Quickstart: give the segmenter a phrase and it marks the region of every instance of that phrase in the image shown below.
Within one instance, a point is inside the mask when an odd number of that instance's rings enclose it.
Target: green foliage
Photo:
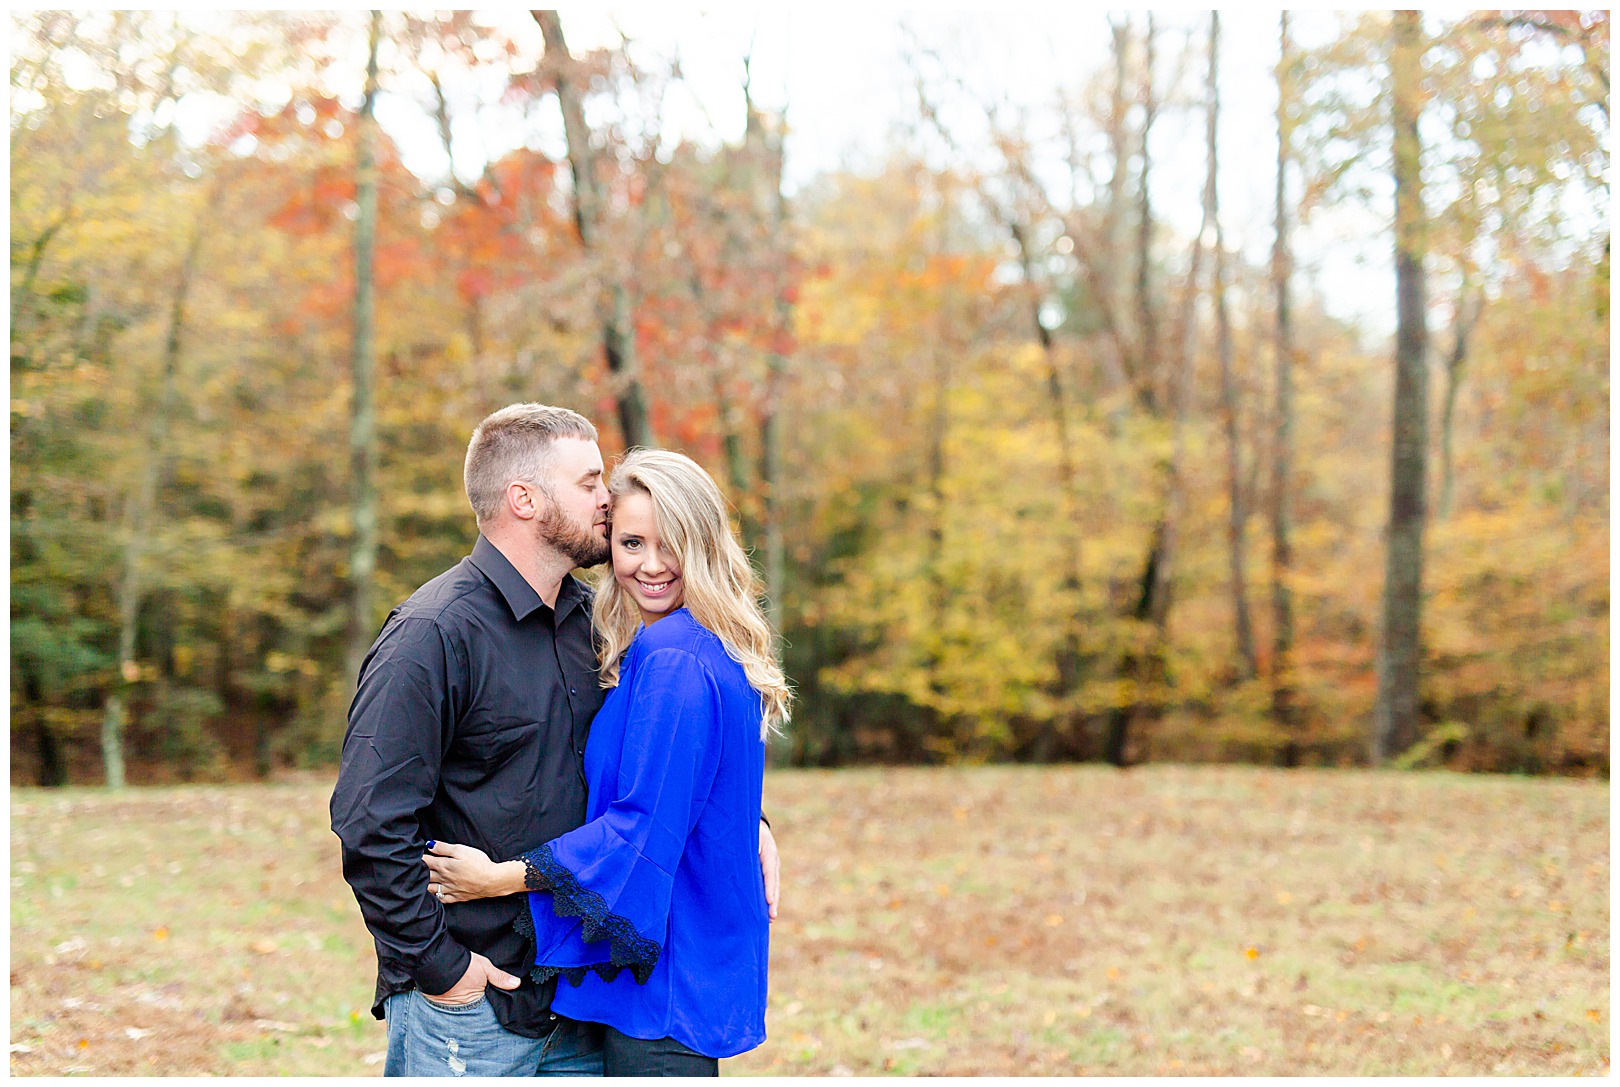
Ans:
[[[14,676],[44,691],[59,692],[70,688],[75,681],[108,666],[112,658],[95,642],[105,634],[105,624],[72,614],[62,593],[34,586],[12,587],[12,606],[14,614],[21,615],[11,623],[11,664]]]
[[[224,703],[213,691],[194,687],[178,687],[161,689],[151,708],[148,719],[157,722],[160,738],[156,749],[164,762],[177,769],[182,780],[217,777],[224,769],[224,748],[208,726],[224,711]]]

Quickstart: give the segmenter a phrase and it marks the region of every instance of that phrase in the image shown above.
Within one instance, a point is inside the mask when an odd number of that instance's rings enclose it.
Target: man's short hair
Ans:
[[[554,440],[568,436],[596,442],[598,433],[589,420],[572,410],[535,403],[515,403],[490,414],[473,431],[464,466],[464,487],[478,523],[482,525],[498,515],[508,484],[516,480],[534,484],[550,497],[552,491],[547,477]]]

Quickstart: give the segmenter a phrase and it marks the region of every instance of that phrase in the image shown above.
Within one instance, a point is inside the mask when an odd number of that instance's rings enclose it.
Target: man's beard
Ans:
[[[583,530],[552,502],[548,502],[546,512],[539,518],[537,526],[541,540],[575,562],[576,566],[583,568],[596,566],[606,561],[610,555],[610,545],[606,538],[597,536],[594,525]]]

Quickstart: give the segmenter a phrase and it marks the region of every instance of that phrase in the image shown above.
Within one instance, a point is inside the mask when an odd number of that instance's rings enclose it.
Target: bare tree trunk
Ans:
[[[1381,641],[1378,658],[1378,689],[1371,749],[1374,764],[1406,750],[1417,738],[1421,650],[1421,603],[1427,436],[1427,392],[1423,216],[1418,122],[1422,107],[1420,63],[1424,48],[1420,12],[1406,10],[1395,13],[1391,67],[1394,128],[1395,223],[1397,295],[1396,370],[1392,449],[1392,483]]]
[[[1109,764],[1122,768],[1127,765],[1127,750],[1132,726],[1144,708],[1146,685],[1155,678],[1156,658],[1149,653],[1127,648],[1120,671],[1131,687],[1128,698],[1110,711],[1103,743],[1103,757]],[[1154,525],[1143,568],[1137,582],[1138,595],[1129,617],[1137,623],[1151,623],[1157,626],[1168,614],[1168,579],[1160,574],[1160,567],[1166,542],[1168,520],[1162,516]]]
[[[26,344],[30,338],[24,330],[21,322],[25,312],[31,312],[33,305],[33,290],[44,255],[53,238],[67,223],[72,215],[69,207],[63,209],[59,216],[48,225],[28,247],[30,251],[21,283],[12,291],[10,310],[11,337],[14,347]],[[31,350],[25,347],[25,351],[31,356]]]
[[[107,786],[118,790],[126,785],[124,733],[128,723],[127,694],[140,675],[136,647],[140,608],[148,588],[144,581],[148,536],[156,512],[159,490],[166,473],[169,426],[175,410],[176,382],[183,346],[187,302],[214,205],[222,190],[215,186],[199,213],[180,265],[171,302],[160,381],[155,403],[147,417],[144,455],[134,493],[129,496],[124,510],[122,571],[118,587],[119,636],[118,649],[119,677],[105,704],[100,738]]]
[[[1057,693],[1060,698],[1070,695],[1079,686],[1079,667],[1082,651],[1080,601],[1083,544],[1079,497],[1079,476],[1068,417],[1067,401],[1053,336],[1041,319],[1042,300],[1027,230],[1022,223],[1013,222],[1008,225],[1018,249],[1021,268],[1028,293],[1032,323],[1046,363],[1047,386],[1059,456],[1061,520],[1073,534],[1072,543],[1061,534],[1063,558],[1063,592],[1070,605],[1062,643],[1056,658]]]
[[[1214,232],[1214,266],[1213,299],[1215,311],[1224,426],[1226,436],[1229,502],[1229,578],[1233,604],[1236,647],[1242,679],[1254,679],[1258,674],[1258,664],[1247,596],[1246,579],[1246,535],[1247,507],[1241,461],[1238,394],[1233,368],[1233,349],[1231,323],[1226,298],[1226,256],[1218,202],[1216,137],[1219,108],[1218,72],[1219,12],[1212,12],[1211,19],[1207,92],[1209,97],[1208,130],[1209,182],[1205,193]]]
[[[377,459],[374,393],[375,348],[374,335],[375,298],[373,273],[377,209],[376,130],[375,107],[382,12],[374,9],[371,13],[365,92],[358,129],[357,198],[358,210],[355,235],[355,284],[350,435],[351,505],[354,532],[350,560],[350,606],[346,675],[356,680],[374,634],[372,613],[373,581],[378,549],[378,500],[375,478]]]
[[[453,133],[448,102],[439,72],[431,70],[426,73],[434,92],[434,118],[438,135],[447,160],[448,184],[459,197],[481,202],[481,198],[472,187],[464,183],[456,173],[453,149]],[[484,179],[488,180],[487,167]]]
[[[928,527],[927,565],[934,630],[941,630],[946,616],[947,598],[943,567],[945,535],[948,522],[944,481],[948,466],[946,450],[950,431],[951,355],[944,326],[948,324],[948,314],[939,311],[936,315],[934,354],[933,404],[928,434],[927,458],[928,490],[931,504]],[[930,684],[937,694],[945,689],[939,673],[939,661],[936,656],[930,660]]]
[[[62,787],[68,784],[67,768],[60,741],[48,722],[43,711],[44,695],[39,677],[32,669],[13,670],[13,683],[21,685],[24,705],[34,707],[32,729],[36,752],[40,760],[36,780],[38,786],[48,788]],[[18,717],[13,715],[13,728],[18,728]]]
[[[939,707],[949,689],[949,671],[945,657],[945,643],[937,634],[944,629],[950,601],[946,572],[946,540],[950,519],[946,482],[950,463],[948,452],[951,429],[951,401],[953,389],[953,363],[961,347],[961,299],[956,283],[948,275],[938,278],[940,295],[930,314],[930,334],[926,349],[932,372],[930,412],[926,424],[925,467],[929,500],[927,511],[925,571],[931,620],[930,629],[936,636],[928,639],[924,661],[929,691],[939,701],[922,715],[902,715],[894,729],[897,746],[903,746],[911,757],[927,757],[929,738],[945,738],[959,751],[958,716],[943,712]],[[920,189],[930,182],[940,205],[931,256],[937,264],[946,265],[952,252],[952,219],[956,203],[955,180],[948,175],[933,175],[919,169],[916,183]]]
[[[481,204],[483,199],[472,187],[464,183],[455,171],[453,132],[448,101],[439,72],[435,70],[424,71],[434,91],[434,119],[441,146],[448,162],[447,182],[459,198]],[[481,297],[471,292],[465,300],[463,311],[463,325],[474,360],[483,358],[485,348],[483,307]],[[484,180],[491,180],[486,169]]]
[[[1149,12],[1144,40],[1145,55],[1141,94],[1143,115],[1140,137],[1140,164],[1139,171],[1137,257],[1135,290],[1140,350],[1138,370],[1141,394],[1147,407],[1156,410],[1160,402],[1157,392],[1161,379],[1158,367],[1156,324],[1151,289],[1151,251],[1153,236],[1153,221],[1150,194],[1150,138],[1157,111],[1157,103],[1154,86],[1155,30],[1153,13]]]
[[[1107,217],[1104,230],[1106,274],[1092,276],[1089,280],[1098,297],[1116,346],[1121,367],[1126,370],[1128,380],[1137,385],[1143,378],[1136,363],[1139,339],[1126,333],[1129,323],[1124,314],[1123,292],[1126,244],[1125,231],[1127,221],[1126,190],[1131,150],[1127,122],[1128,108],[1128,60],[1130,39],[1128,23],[1110,20],[1111,46],[1114,64],[1114,82],[1111,94],[1108,127],[1108,142],[1113,165],[1108,187]],[[1095,268],[1095,262],[1082,260],[1083,267]]]
[[[140,676],[135,650],[139,606],[143,588],[140,582],[146,517],[145,509],[155,498],[155,463],[149,439],[149,464],[143,468],[143,477],[136,494],[128,500],[124,520],[123,570],[118,592],[120,624],[119,647],[119,676],[105,704],[100,738],[106,786],[120,790],[126,783],[124,735],[127,724],[126,694]]]
[[[68,784],[66,764],[59,739],[41,716],[36,722],[34,727],[36,746],[40,759],[40,764],[37,782],[39,786],[48,788],[63,787]]]
[[[1446,383],[1441,424],[1441,486],[1437,513],[1441,520],[1447,519],[1451,513],[1454,478],[1453,443],[1453,422],[1456,401],[1467,359],[1471,332],[1480,312],[1482,301],[1466,276],[1459,290],[1454,314],[1452,350],[1446,361]]]
[[[746,424],[746,413],[727,386],[728,371],[722,358],[710,348],[702,348],[699,362],[709,370],[712,399],[715,403],[732,503],[737,512],[739,535],[745,550],[751,552],[757,541],[759,526],[751,498],[751,475],[743,434]],[[688,281],[693,306],[701,313],[706,336],[711,343],[719,341],[720,316],[710,305],[708,296],[698,275],[692,274]],[[727,253],[734,259],[741,259],[728,237]]]
[[[1191,251],[1180,319],[1181,343],[1174,372],[1166,367],[1163,401],[1171,412],[1172,450],[1165,470],[1165,502],[1152,538],[1156,549],[1147,560],[1139,611],[1153,626],[1151,639],[1141,660],[1130,659],[1125,672],[1149,683],[1165,678],[1164,662],[1169,642],[1168,626],[1174,565],[1178,556],[1179,530],[1185,509],[1186,430],[1191,408],[1198,336],[1198,307],[1204,256],[1204,240],[1217,225],[1215,135],[1216,131],[1215,60],[1218,36],[1218,16],[1212,13],[1207,102],[1208,155],[1201,224]],[[1109,736],[1110,761],[1123,760],[1125,732]]]
[[[1138,221],[1135,287],[1139,351],[1135,369],[1138,402],[1151,416],[1161,417],[1160,374],[1150,278],[1153,225],[1150,195],[1151,165],[1149,146],[1158,103],[1154,92],[1155,24],[1150,11],[1144,38],[1144,65],[1140,98],[1143,109],[1138,178]],[[1173,535],[1171,503],[1174,489],[1170,463],[1163,464],[1165,502],[1151,531],[1149,547],[1138,582],[1138,596],[1130,617],[1160,628],[1168,621],[1170,581],[1167,548]],[[1131,689],[1124,703],[1110,710],[1103,743],[1104,757],[1112,766],[1125,766],[1130,732],[1136,717],[1144,711],[1147,686],[1162,675],[1162,641],[1157,640],[1144,650],[1127,649],[1121,662],[1121,674]]]
[[[576,81],[574,63],[568,50],[557,11],[548,9],[530,12],[542,30],[545,45],[544,60],[555,83],[563,119],[575,196],[575,224],[585,251],[598,258],[608,283],[597,306],[603,337],[604,352],[614,387],[620,425],[627,446],[652,448],[657,446],[641,381],[635,346],[631,296],[607,253],[602,250],[601,228],[605,197],[595,171],[595,157],[590,146],[590,132],[585,120],[582,90]]]
[[[728,483],[731,489],[733,504],[737,507],[745,549],[754,540],[754,530],[747,512],[745,500],[749,490],[749,467],[743,444],[741,414],[734,400],[725,389],[722,377],[717,368],[714,373],[712,384],[721,430],[722,446],[726,461]]]
[[[947,523],[945,480],[948,468],[947,447],[950,431],[950,405],[953,354],[957,348],[954,287],[947,281],[943,286],[941,299],[932,314],[933,398],[927,449],[928,492],[932,504],[929,513],[927,567],[934,632],[943,629],[947,608],[947,597],[943,566]],[[945,184],[937,184],[941,208],[934,256],[943,262],[950,252],[949,228],[952,211],[951,193]],[[938,696],[946,689],[941,667],[941,653],[936,644],[928,659],[930,689]]]
[[[774,352],[768,356],[763,416],[761,422],[764,556],[764,576],[768,619],[780,643],[783,617],[782,594],[785,577],[785,545],[783,527],[783,491],[782,439],[780,409],[785,382],[785,358]]]
[[[1288,241],[1289,221],[1286,197],[1286,178],[1292,127],[1288,114],[1292,90],[1288,76],[1293,54],[1288,31],[1288,13],[1280,13],[1279,35],[1280,51],[1277,75],[1279,98],[1277,117],[1278,145],[1275,203],[1275,238],[1271,263],[1276,310],[1275,343],[1275,419],[1271,504],[1273,647],[1271,667],[1271,706],[1273,718],[1287,737],[1282,752],[1283,765],[1298,766],[1301,755],[1294,690],[1292,593],[1288,581],[1291,572],[1292,462],[1293,397],[1292,378],[1294,351],[1290,289],[1292,259]]]
[[[764,573],[768,614],[780,651],[783,627],[783,597],[785,589],[785,521],[782,409],[788,371],[787,347],[792,343],[793,305],[788,279],[787,206],[782,187],[784,163],[780,138],[770,138],[750,106],[750,121],[755,143],[762,149],[769,186],[767,219],[769,252],[773,253],[776,276],[774,304],[777,328],[766,357],[766,384],[761,434],[762,443],[763,529],[765,548]]]
[[[1208,98],[1208,155],[1202,221],[1191,251],[1180,324],[1182,340],[1178,366],[1166,389],[1172,414],[1172,452],[1168,467],[1165,511],[1162,517],[1162,546],[1154,571],[1153,599],[1167,603],[1180,519],[1184,505],[1185,426],[1190,410],[1197,341],[1197,312],[1204,253],[1204,240],[1216,223],[1215,185],[1216,179],[1214,97]],[[1150,608],[1156,629],[1156,643],[1150,656],[1162,655],[1167,638],[1168,603]],[[1219,17],[1212,13],[1209,94],[1213,95],[1215,35]]]

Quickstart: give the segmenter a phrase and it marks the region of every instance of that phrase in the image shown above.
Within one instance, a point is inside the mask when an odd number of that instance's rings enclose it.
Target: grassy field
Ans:
[[[1403,1074],[1607,1074],[1610,1054],[1609,788],[1606,782],[1160,766],[1122,772],[1091,767],[771,772],[766,799],[784,856],[785,906],[774,930],[768,1042],[722,1065],[723,1074]],[[374,959],[326,823],[326,779],[265,785],[102,792],[13,790],[11,812],[11,1074],[380,1074],[385,1030],[369,1014]]]

